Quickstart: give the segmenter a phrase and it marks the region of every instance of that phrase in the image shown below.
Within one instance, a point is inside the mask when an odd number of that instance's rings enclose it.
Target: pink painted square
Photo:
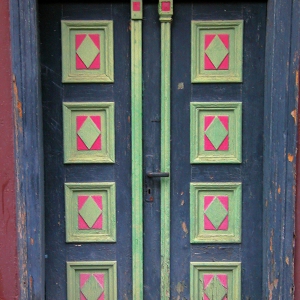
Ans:
[[[229,134],[225,137],[223,141],[218,148],[215,148],[215,147],[206,135],[205,133],[204,136],[204,150],[207,151],[228,151],[229,149]],[[206,116],[205,116],[204,119],[204,130],[205,132],[217,116]],[[229,131],[229,116],[223,115],[225,116],[218,116],[217,117],[221,122],[226,130]]]
[[[99,70],[101,66],[100,65],[100,35],[98,34],[76,34],[75,37],[75,47],[76,51],[77,51],[87,36],[92,40],[95,45],[99,50],[99,52],[95,57],[95,58],[91,64],[90,66],[86,66],[85,64],[78,54],[76,52],[76,69],[79,70],[88,70],[86,69],[93,70]]]
[[[141,8],[140,2],[136,1],[137,2],[133,2],[132,6],[133,4],[133,11],[138,12],[142,9]]]
[[[102,213],[91,228],[88,225],[79,213],[78,214],[78,229],[81,230],[87,230],[94,229],[101,230],[103,227],[103,213]],[[78,197],[78,213],[80,210],[86,202],[89,197],[90,196],[86,196],[83,195],[79,196]],[[103,205],[102,196],[100,195],[93,195],[95,196],[91,196],[97,205],[102,211],[103,209]]]
[[[161,10],[164,12],[170,12],[171,8],[171,2],[167,1],[163,1],[161,4]]]
[[[210,219],[204,214],[204,230],[213,231],[219,230],[223,231],[227,231],[229,227],[229,219],[228,214],[217,229],[212,223]],[[228,213],[229,209],[229,198],[228,196],[224,196],[218,195],[220,196],[204,196],[204,212],[205,212],[215,198],[217,197],[220,202],[227,211]]]
[[[87,146],[78,134],[77,134],[77,149],[78,151],[97,150],[101,150],[102,148],[102,142],[101,133],[95,140],[95,141],[91,147],[92,148],[88,148]],[[79,133],[78,132],[86,120],[87,120],[88,116],[77,116],[76,119],[76,132]],[[90,116],[91,119],[98,129],[101,131],[101,116],[94,115],[96,116]]]
[[[104,291],[104,285],[105,275],[102,273],[92,273],[94,274],[86,273],[80,273],[80,290],[82,289],[91,276],[93,276],[102,288]],[[103,291],[99,298],[96,300],[105,300],[105,292]],[[82,294],[84,293],[80,292],[80,300],[86,300],[86,297]]]
[[[207,70],[228,70],[229,68],[229,54],[227,54],[217,69],[212,62],[207,54],[204,54],[204,69]],[[204,46],[205,50],[207,49],[216,36],[218,36],[226,48],[229,50],[229,34],[206,34],[204,40]]]

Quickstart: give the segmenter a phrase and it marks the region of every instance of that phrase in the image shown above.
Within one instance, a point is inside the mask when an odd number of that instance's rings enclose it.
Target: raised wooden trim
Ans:
[[[1,171],[0,182],[1,189],[0,206],[0,295],[0,299],[18,299],[19,294],[18,273],[18,264],[17,243],[18,237],[16,225],[16,182],[15,171],[14,142],[14,115],[12,101],[12,77],[11,50],[9,4],[9,0],[3,0],[0,6],[0,17],[1,21],[0,32],[1,41],[0,54],[1,75],[0,86],[1,93],[0,108],[0,133],[1,137],[0,144],[0,149],[1,153],[0,160],[0,167]],[[13,93],[17,92],[15,84],[13,82]]]
[[[142,128],[142,46],[142,11],[137,14],[133,12],[133,0],[131,0],[131,74],[131,90],[132,94],[131,99],[131,117],[132,139],[132,248],[133,292],[133,300],[143,299],[143,171]],[[143,7],[142,0],[140,1],[140,10]]]
[[[265,106],[264,111],[265,120],[264,131],[264,216],[264,226],[263,237],[264,245],[263,258],[263,299],[293,299],[294,255],[294,232],[295,184],[295,164],[297,128],[298,86],[299,53],[300,45],[300,30],[299,26],[300,10],[300,2],[289,0],[270,0],[268,4],[266,54]]]
[[[159,10],[161,25],[161,172],[166,172],[170,173],[170,162],[171,154],[170,149],[171,127],[171,25],[173,9],[173,1],[170,1],[170,12],[165,12],[161,10],[162,1],[160,0],[159,3]],[[166,300],[170,298],[170,212],[170,177],[163,177],[161,180],[161,300]]]

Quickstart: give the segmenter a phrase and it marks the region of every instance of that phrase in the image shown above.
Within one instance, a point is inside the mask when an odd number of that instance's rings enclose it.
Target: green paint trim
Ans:
[[[117,300],[117,261],[77,261],[73,262],[66,262],[67,272],[67,300],[80,299],[80,273],[91,273],[91,274],[99,272],[105,274],[104,291],[105,299]]]
[[[143,18],[143,1],[141,0],[131,0],[131,20],[142,20]],[[133,8],[133,3],[135,2],[139,2],[140,4],[140,11],[134,11]]]
[[[133,300],[138,300],[143,299],[143,173],[142,128],[142,20],[131,19],[131,89],[132,97],[131,101],[132,141],[132,258],[133,280]]]
[[[165,15],[161,10],[161,0],[159,3],[159,10],[161,25],[161,172],[166,172],[170,173],[170,143],[171,131],[170,133],[171,117],[170,115],[171,111],[171,33],[171,14]],[[161,299],[164,300],[170,299],[170,177],[163,177],[161,180]],[[171,0],[171,13],[173,10],[173,3]]]
[[[233,183],[219,182],[217,183],[202,182],[198,183],[190,183],[190,243],[241,243],[242,208],[242,183]],[[204,230],[204,207],[203,198],[207,195],[224,195],[229,197],[229,209],[228,213],[229,217],[229,223],[228,230],[224,231],[222,230],[210,231]]]
[[[114,102],[63,102],[63,121],[64,143],[64,163],[68,164],[75,163],[115,163],[115,135],[114,112]],[[77,150],[77,145],[76,120],[76,116],[81,115],[89,116],[94,114],[101,115],[101,120],[102,150],[93,150],[81,151]]]
[[[190,107],[190,162],[194,164],[203,163],[242,163],[242,102],[191,102]],[[225,115],[229,116],[229,151],[204,151],[204,115],[210,115],[214,116]]]
[[[241,300],[241,262],[190,262],[190,299],[204,299],[203,277],[202,279],[203,274],[217,274],[219,273],[228,275],[228,292],[227,299]]]
[[[191,22],[191,40],[192,44],[191,51],[191,79],[192,83],[229,82],[242,82],[243,78],[243,20],[221,21],[195,21],[197,20]],[[229,70],[204,70],[204,55],[205,51],[204,46],[204,34],[229,34],[230,38],[229,49]]]
[[[114,82],[114,70],[113,25],[113,21],[108,20],[94,21],[70,21],[61,21],[62,47],[62,83],[96,82],[109,83]],[[75,63],[76,59],[75,36],[76,33],[96,33],[100,34],[100,55],[101,63],[100,70],[77,70]]]
[[[66,221],[66,242],[116,242],[116,190],[115,183],[111,182],[96,182],[94,183],[65,183],[65,199]],[[103,229],[92,229],[78,230],[78,207],[77,196],[82,195],[92,196],[96,194],[102,196],[103,206],[102,212],[103,216]]]
[[[159,0],[158,9],[159,14],[161,23],[162,22],[170,22],[172,21],[173,11],[173,0],[169,0],[167,1],[163,0]],[[163,11],[162,8],[162,3],[164,2],[169,2],[170,4],[170,10],[168,11]]]

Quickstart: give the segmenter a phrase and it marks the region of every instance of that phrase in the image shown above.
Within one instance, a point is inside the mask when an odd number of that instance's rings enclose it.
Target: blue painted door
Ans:
[[[143,299],[207,299],[211,300],[238,299],[262,299],[262,169],[263,106],[264,56],[266,5],[265,1],[250,3],[237,2],[224,3],[214,2],[204,3],[174,2],[171,44],[171,102],[170,239],[166,245],[170,250],[169,272],[161,274],[161,223],[165,216],[161,214],[161,179],[144,178],[143,218],[144,237],[143,256]],[[130,58],[130,3],[120,2],[108,3],[72,1],[46,1],[40,1],[39,10],[43,104],[45,168],[46,291],[47,299],[67,299],[67,292],[77,299],[132,299],[132,283],[131,130]],[[112,20],[114,40],[114,83],[62,83],[61,21],[75,21],[98,20]],[[143,12],[143,171],[161,171],[161,101],[161,32],[156,1],[145,1]],[[107,163],[64,163],[64,156],[68,148],[66,144],[66,120],[75,126],[74,144],[78,151],[89,143],[90,136],[85,140],[84,127],[97,132],[88,149],[93,147],[105,130],[114,124],[115,160]],[[232,67],[231,62],[237,54],[229,56],[235,51],[231,43],[237,47],[239,40],[231,40],[236,27],[217,28],[201,30],[201,21],[242,21],[243,29],[240,39],[243,47],[241,68],[243,75],[242,82],[227,82],[226,68]],[[204,77],[218,71],[226,75],[220,82],[193,82],[192,73],[193,65],[201,55],[204,66]],[[192,46],[198,45],[192,34],[192,21],[195,21],[204,46],[203,51],[192,55]],[[93,106],[88,113],[81,111],[92,103],[113,104],[114,120],[110,124],[106,109]],[[241,160],[235,162],[217,159],[241,144]],[[79,37],[94,41],[89,30],[76,33]],[[170,281],[167,295],[161,294],[161,285],[166,280]],[[93,229],[106,240],[88,237]],[[111,293],[116,277],[117,291]],[[222,53],[215,57],[213,53],[216,48]],[[210,162],[205,161],[205,154],[212,157]],[[78,237],[77,232],[81,229],[85,236]],[[241,136],[235,131],[241,125]],[[79,104],[83,106],[74,108],[71,104]],[[104,125],[98,125],[99,116]],[[90,183],[99,184],[93,187]]]

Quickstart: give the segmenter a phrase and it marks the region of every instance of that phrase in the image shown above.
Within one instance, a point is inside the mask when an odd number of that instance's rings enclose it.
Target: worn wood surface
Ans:
[[[268,2],[268,21],[267,25],[268,31],[266,45],[266,53],[272,53],[272,55],[266,55],[265,109],[264,160],[264,245],[263,286],[265,299],[293,299],[293,269],[294,261],[293,257],[294,229],[294,213],[295,191],[295,164],[297,127],[298,85],[299,51],[299,1],[279,1]]]
[[[12,84],[11,59],[9,1],[1,1],[0,8],[0,18],[1,22],[0,31],[1,42],[0,53],[1,74],[0,87],[1,92],[0,105],[0,149],[1,153],[0,160],[0,167],[1,171],[0,182],[1,191],[0,204],[0,294],[0,299],[18,299],[19,290],[18,283],[18,276],[17,239],[16,216],[16,192],[15,188],[16,184],[15,169],[14,146],[14,127],[12,99]],[[16,85],[13,83],[14,92],[16,92]]]

